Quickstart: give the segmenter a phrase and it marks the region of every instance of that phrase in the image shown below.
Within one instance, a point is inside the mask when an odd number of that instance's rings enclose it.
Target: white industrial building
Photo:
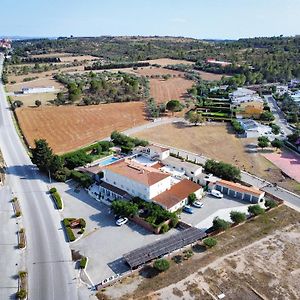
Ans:
[[[42,93],[46,93],[55,92],[55,88],[54,86],[50,86],[48,87],[26,87],[22,88],[22,93],[25,94],[31,94]]]

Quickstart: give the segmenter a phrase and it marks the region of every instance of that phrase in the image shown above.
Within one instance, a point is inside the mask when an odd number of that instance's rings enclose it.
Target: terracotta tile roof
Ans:
[[[157,169],[152,167],[147,166],[134,162],[129,159],[125,158],[115,162],[105,167],[104,170],[108,170],[110,171],[131,179],[132,180],[137,181],[147,186],[150,186],[170,176],[169,174],[164,173]]]
[[[184,179],[178,183],[174,185],[168,190],[160,194],[152,199],[152,201],[153,201],[167,209],[169,209],[188,197],[188,195],[197,191],[202,188],[201,186],[187,179]]]
[[[236,183],[229,181],[224,180],[220,180],[216,182],[218,183],[216,184],[221,184],[221,185],[232,189],[238,192],[247,193],[260,196],[260,195],[264,193],[265,192],[261,191],[257,188],[253,187],[249,187],[242,185],[238,183]]]

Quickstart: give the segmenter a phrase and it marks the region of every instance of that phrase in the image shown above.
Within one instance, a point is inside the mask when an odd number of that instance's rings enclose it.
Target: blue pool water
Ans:
[[[100,167],[101,166],[105,166],[110,164],[120,159],[116,157],[110,157],[108,158],[103,160],[99,162]]]

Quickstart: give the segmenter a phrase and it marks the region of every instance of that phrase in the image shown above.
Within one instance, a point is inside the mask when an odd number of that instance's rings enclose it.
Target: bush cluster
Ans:
[[[254,205],[252,205],[248,207],[248,212],[251,214],[255,216],[263,214],[266,211],[258,204]]]
[[[80,268],[83,269],[86,267],[87,261],[87,256],[86,258],[85,256],[81,258],[80,263]]]
[[[244,128],[241,125],[237,120],[233,119],[231,122],[231,124],[234,130],[237,134],[244,134],[245,132]]]
[[[204,166],[206,172],[211,173],[215,174],[214,175],[226,180],[235,181],[239,180],[241,176],[241,174],[240,170],[236,167],[230,164],[223,162],[218,162],[214,160],[207,160]]]
[[[148,144],[148,142],[147,141],[136,138],[133,138],[125,135],[116,131],[115,131],[111,133],[111,138],[114,144],[120,146],[123,152],[125,153],[129,153],[134,147],[141,146],[147,146]]]
[[[205,238],[203,241],[203,244],[207,247],[205,248],[210,248],[214,247],[217,243],[217,240],[216,239],[212,237],[207,237],[209,238]]]
[[[57,191],[56,188],[52,188],[51,190],[50,188],[50,192],[53,199],[57,208],[58,209],[62,209],[62,201],[61,197]],[[52,193],[51,191],[52,189]]]
[[[170,265],[169,261],[165,259],[157,259],[154,263],[154,268],[160,272],[163,272],[169,269]]]

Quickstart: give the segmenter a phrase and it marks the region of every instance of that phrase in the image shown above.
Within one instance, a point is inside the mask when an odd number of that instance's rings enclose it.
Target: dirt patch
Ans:
[[[189,126],[177,124],[168,124],[149,129],[135,134],[137,137],[141,137],[151,141],[180,148],[212,158],[233,164],[249,172],[281,186],[295,192],[300,192],[300,185],[293,180],[283,176],[280,169],[267,160],[259,153],[248,151],[257,145],[257,139],[241,139],[236,137],[233,132],[231,126],[222,123],[214,125],[196,126]]]
[[[221,80],[221,79],[224,75],[217,74],[201,71],[199,71],[195,70],[195,72],[199,74],[201,77],[201,79],[208,81],[217,81]],[[226,76],[224,77],[228,77],[230,76]]]
[[[65,87],[64,86],[52,78],[50,77],[48,78],[41,78],[34,80],[26,82],[21,82],[14,84],[10,84],[6,85],[7,91],[10,92],[19,92],[25,87],[31,87],[29,88],[36,87],[45,87],[54,86],[56,90],[61,90]]]
[[[184,60],[178,60],[166,58],[159,58],[161,59],[148,60],[143,62],[147,62],[151,64],[157,64],[163,66],[172,65],[183,64],[192,65],[195,63],[190,61]]]
[[[157,102],[158,103],[164,103],[170,100],[175,99],[183,99],[186,94],[188,89],[192,87],[194,83],[193,81],[182,78],[172,78],[167,80],[159,79],[150,79],[150,91],[151,97],[153,97]]]
[[[22,101],[24,106],[26,107],[30,107],[35,106],[35,102],[36,100],[40,100],[43,106],[44,105],[53,105],[49,102],[52,100],[56,99],[57,93],[39,93],[35,94],[31,94],[19,96],[11,96],[12,100],[13,101],[18,100]]]
[[[121,131],[147,122],[144,116],[144,104],[140,102],[131,102],[129,103],[118,103],[79,107],[77,106],[46,107],[32,108],[25,108],[17,109],[16,113],[22,130],[28,144],[33,148],[35,139],[42,138],[46,139],[53,149],[55,153],[64,153],[86,145],[109,136],[113,130],[117,130]]]
[[[123,296],[124,299],[139,299],[153,295],[160,295],[159,299],[176,299],[173,292],[175,287],[185,295],[181,298],[190,299],[214,299],[217,295],[224,293],[227,299],[299,299],[300,295],[298,287],[300,283],[300,250],[300,214],[284,205],[269,212],[238,227],[232,228],[216,237],[218,241],[217,246],[204,252],[194,254],[192,258],[179,264],[172,262],[169,270],[152,278],[143,278],[137,289],[133,292]],[[114,286],[105,292],[112,298]]]
[[[151,67],[146,67],[142,68],[138,68],[137,70],[134,70],[132,71],[138,75],[147,76],[160,75],[165,75],[170,74],[171,76],[182,77],[184,78],[184,73],[179,71],[171,70],[163,68]]]
[[[48,77],[52,78],[52,76],[60,72],[71,72],[84,71],[84,66],[82,65],[80,66],[78,66],[61,68],[57,70],[52,70],[44,72],[36,73],[28,73],[28,75],[23,75],[17,76],[15,75],[9,76],[9,82],[15,81],[17,83],[23,83],[27,85],[30,81],[26,82],[23,82],[24,78],[33,77],[38,77],[38,79]]]

